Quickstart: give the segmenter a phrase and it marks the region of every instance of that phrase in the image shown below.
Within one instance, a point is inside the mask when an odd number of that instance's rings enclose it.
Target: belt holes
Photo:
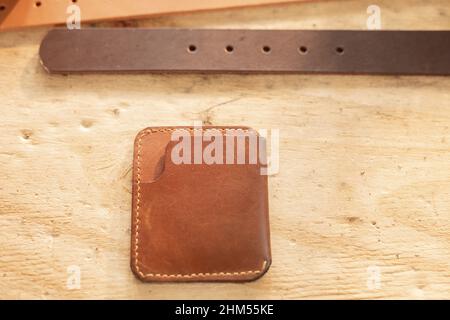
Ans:
[[[6,6],[4,5],[0,5],[0,11],[2,11],[6,10]]]
[[[228,53],[233,53],[234,49],[235,48],[231,45],[227,45],[225,48],[225,51]]]
[[[197,46],[192,44],[190,45],[189,45],[187,49],[189,53],[195,53],[197,50]]]
[[[344,53],[344,48],[340,46],[338,48],[337,46],[335,50],[338,55],[343,55]]]
[[[36,1],[35,4],[36,7],[40,7],[42,4],[42,2],[40,1]]]
[[[266,45],[262,47],[262,52],[266,54],[269,54],[271,51],[271,47]]]
[[[308,52],[308,48],[305,46],[300,46],[298,49],[299,53],[303,55],[306,55]]]

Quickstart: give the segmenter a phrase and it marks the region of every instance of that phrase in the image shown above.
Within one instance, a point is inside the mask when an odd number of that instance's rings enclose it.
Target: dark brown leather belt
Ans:
[[[238,30],[144,29],[90,29],[76,30],[56,29],[49,32],[43,41],[40,50],[42,65],[51,73],[128,72],[188,72],[251,73],[326,73],[351,74],[450,75],[450,31],[309,31],[287,30]]]

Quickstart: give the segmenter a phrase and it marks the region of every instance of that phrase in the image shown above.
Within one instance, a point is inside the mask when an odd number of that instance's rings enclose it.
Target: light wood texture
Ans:
[[[37,54],[39,43],[47,29],[0,33],[0,298],[414,298],[450,298],[450,78],[436,77],[330,76],[288,75],[115,75],[49,76],[40,67]],[[199,119],[214,125],[247,125],[257,128],[279,128],[281,136],[280,148],[281,166],[279,174],[270,178],[270,206],[273,264],[268,274],[258,281],[244,284],[144,284],[135,279],[129,267],[132,144],[137,131],[147,126],[188,125]],[[139,26],[247,28],[366,29],[366,9],[373,1],[359,1],[331,1],[175,16],[140,21],[102,24]],[[450,2],[446,0],[379,0],[383,29],[450,29]],[[72,291],[65,288],[70,264],[81,267],[81,289]],[[380,287],[370,285],[371,270],[380,270]]]

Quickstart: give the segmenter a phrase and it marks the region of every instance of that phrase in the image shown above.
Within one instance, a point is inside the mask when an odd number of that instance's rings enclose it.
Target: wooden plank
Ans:
[[[39,44],[47,28],[0,34],[0,91],[2,106],[0,121],[0,298],[410,298],[450,298],[450,223],[448,218],[450,186],[450,79],[445,77],[417,77],[262,75],[121,75],[49,76],[40,67],[37,53]],[[280,173],[270,179],[270,199],[273,264],[267,275],[255,282],[244,284],[144,284],[135,279],[129,267],[132,142],[136,133],[146,126],[189,125],[199,119],[214,125],[247,125],[257,128],[280,128]],[[105,23],[101,26],[119,25],[197,27],[365,29],[367,15],[366,9],[373,2],[355,0],[338,3],[331,1],[178,16],[131,22]],[[379,0],[383,29],[450,29],[450,3],[445,0]],[[74,265],[81,269],[81,288],[72,290],[67,289],[68,267]]]

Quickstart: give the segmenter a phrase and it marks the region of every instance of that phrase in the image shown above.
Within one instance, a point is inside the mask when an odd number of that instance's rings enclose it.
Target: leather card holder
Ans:
[[[250,281],[261,277],[269,268],[271,261],[268,209],[268,192],[267,175],[261,174],[263,165],[260,160],[265,151],[264,139],[257,135],[257,162],[250,161],[253,144],[246,134],[257,132],[249,128],[239,127],[228,128],[220,127],[154,127],[142,130],[136,137],[134,148],[132,206],[131,267],[135,275],[142,281],[173,282],[198,281]],[[245,163],[239,162],[239,147],[245,146]],[[235,132],[244,133],[244,145],[235,136]],[[205,159],[208,154],[215,157],[213,161]]]

